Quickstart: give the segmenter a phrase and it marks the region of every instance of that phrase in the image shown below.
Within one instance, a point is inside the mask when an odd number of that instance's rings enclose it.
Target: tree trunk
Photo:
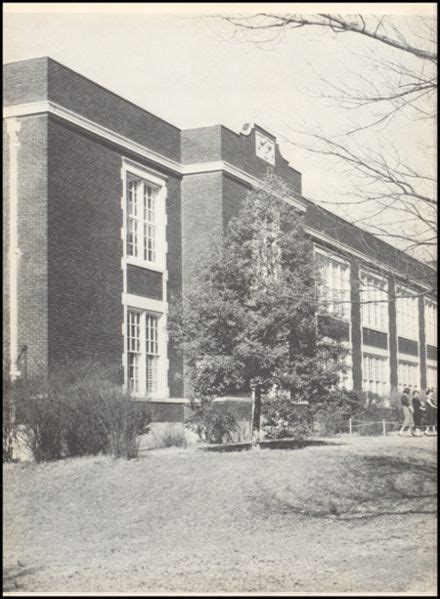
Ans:
[[[261,389],[260,385],[256,385],[254,389],[253,398],[252,421],[252,446],[255,448],[259,448],[260,440],[260,432],[261,410]]]

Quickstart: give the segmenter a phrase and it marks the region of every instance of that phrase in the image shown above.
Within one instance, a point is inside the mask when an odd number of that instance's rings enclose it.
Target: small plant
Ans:
[[[9,462],[13,460],[14,448],[16,440],[16,434],[17,430],[15,420],[12,398],[12,387],[7,369],[4,366],[3,373],[3,391],[2,414],[3,446],[3,462]]]
[[[336,389],[327,394],[325,402],[319,402],[314,406],[312,406],[313,412],[313,429],[321,435],[334,435],[348,432],[348,419],[358,417],[362,409],[359,397],[355,391],[340,389]]]
[[[116,457],[123,457],[130,459],[138,457],[140,441],[138,436],[148,433],[151,420],[151,416],[144,402],[138,402],[131,399],[127,394],[123,394],[118,388],[113,388],[113,392],[109,392],[103,396],[105,407],[105,420],[109,437],[109,452]]]
[[[220,444],[226,441],[232,442],[232,434],[237,428],[237,422],[235,416],[222,405],[214,402],[203,402],[199,403],[193,402],[191,406],[192,413],[185,423],[188,428],[197,433],[200,439],[205,442],[213,444]]]
[[[308,419],[306,416],[298,411],[298,407],[287,394],[279,393],[276,397],[266,397],[263,402],[263,428],[265,435],[268,439],[274,439],[289,438],[302,439],[310,435],[311,430]]]
[[[180,447],[187,448],[187,440],[185,436],[185,432],[181,426],[179,427],[171,423],[167,423],[164,427],[157,428],[151,432],[154,440],[154,448]]]

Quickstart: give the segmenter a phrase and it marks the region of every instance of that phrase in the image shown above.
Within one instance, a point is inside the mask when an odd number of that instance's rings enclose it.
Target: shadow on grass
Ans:
[[[19,566],[15,566],[13,567],[5,568],[3,572],[3,592],[16,592],[23,589],[23,585],[24,579],[28,576],[32,574],[36,571],[34,568],[27,568]]]
[[[437,514],[437,466],[421,459],[386,456],[357,456],[346,458],[336,465],[332,463],[327,472],[325,462],[319,472],[311,472],[313,491],[308,487],[291,490],[289,484],[282,489],[276,489],[260,486],[258,493],[260,507],[259,511],[268,515],[286,515],[293,514],[313,518],[328,518],[350,521],[363,521],[384,516],[402,516],[420,514]]]
[[[312,446],[335,446],[342,445],[345,443],[312,439],[301,440],[293,439],[279,439],[275,440],[268,440],[260,442],[260,449],[300,449]],[[207,445],[199,448],[199,449],[204,451],[225,452],[229,452],[246,451],[252,449],[252,444],[249,442],[241,442],[237,443],[231,443]]]

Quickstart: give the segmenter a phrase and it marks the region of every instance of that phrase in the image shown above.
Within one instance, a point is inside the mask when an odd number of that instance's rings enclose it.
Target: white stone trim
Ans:
[[[126,293],[122,293],[122,303],[136,309],[150,311],[160,313],[168,313],[168,304],[163,301],[132,294]]]
[[[338,241],[327,235],[318,231],[310,226],[305,226],[304,229],[308,233],[314,238],[321,240],[336,248],[340,249],[348,254],[366,262],[375,267],[384,270],[401,278],[403,277],[401,272],[386,264],[378,261],[359,251],[354,249],[347,245],[339,241]],[[406,281],[410,284],[417,286],[426,290],[431,291],[431,287],[423,283],[407,278]],[[400,285],[397,281],[395,285]]]
[[[361,349],[362,353],[366,353],[370,355],[376,355],[379,357],[384,357],[389,358],[390,354],[389,350],[390,349],[386,350],[385,349],[367,345],[362,343],[361,345]]]
[[[403,354],[399,352],[397,354],[398,361],[409,362],[417,364],[419,364],[420,360],[419,356],[414,356],[407,354]]]
[[[320,247],[319,245],[314,242],[313,245],[315,252],[331,259],[344,265],[348,267],[350,267],[350,265],[349,261],[342,258],[336,253],[329,250],[325,248]]]
[[[231,164],[223,160],[182,165],[181,163],[163,156],[128,138],[90,120],[51,101],[38,102],[5,107],[4,112],[5,118],[23,116],[28,116],[43,113],[48,113],[52,114],[137,154],[156,164],[180,175],[204,173],[222,171],[257,188],[266,188],[261,180],[251,175]],[[306,209],[300,197],[291,192],[291,196],[281,198],[293,206],[304,213]]]
[[[168,315],[167,290],[168,273],[167,268],[167,253],[166,230],[167,221],[166,210],[167,191],[166,186],[166,177],[123,156],[121,170],[122,192],[121,202],[122,218],[121,236],[123,247],[123,255],[121,261],[121,266],[123,273],[123,290],[121,299],[123,307],[123,318],[122,329],[124,344],[122,359],[124,371],[124,388],[127,389],[128,362],[127,341],[127,311],[131,308],[159,314],[158,331],[158,338],[161,354],[159,358],[158,391],[153,397],[147,400],[169,401],[168,372],[169,368],[167,320]],[[160,257],[157,263],[151,263],[126,255],[126,213],[127,191],[127,173],[135,175],[159,187],[158,200],[159,209],[158,214],[159,245]],[[131,264],[162,273],[162,294],[163,300],[157,300],[128,293],[127,278],[127,267]]]
[[[97,123],[52,101],[43,101],[32,103],[5,107],[4,112],[5,117],[14,116],[28,116],[44,112],[55,115],[100,137],[123,147],[128,150],[132,151],[154,163],[176,172],[181,172],[181,165],[177,162],[149,149],[142,145]]]
[[[140,144],[129,139],[51,101],[36,102],[4,107],[4,118],[27,116],[42,113],[50,113],[129,150],[143,157],[149,161],[180,175],[203,173],[221,171],[230,175],[257,188],[264,188],[262,181],[225,161],[216,161],[183,165],[158,153],[151,150]],[[371,258],[366,254],[338,241],[327,235],[322,233],[311,227],[304,227],[310,235],[346,252],[378,268],[383,269],[398,276],[402,276],[399,271],[385,264]],[[301,195],[296,196],[292,191],[291,197],[283,199],[305,213],[306,209],[301,200]],[[424,289],[431,290],[429,286],[418,281],[408,279],[408,282]]]
[[[11,379],[15,380],[20,374],[17,363],[18,359],[18,271],[21,252],[18,243],[18,149],[20,145],[18,138],[18,133],[21,128],[20,122],[15,118],[8,118],[6,122],[9,145],[9,219],[9,301],[10,373]]]

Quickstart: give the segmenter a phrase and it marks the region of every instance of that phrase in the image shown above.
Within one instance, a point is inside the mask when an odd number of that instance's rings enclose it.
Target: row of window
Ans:
[[[162,222],[165,209],[160,193],[161,187],[129,172],[126,179],[126,254],[128,259],[149,267],[164,268],[164,245],[165,237]],[[131,393],[140,396],[153,396],[159,392],[161,357],[166,353],[159,340],[159,325],[162,314],[131,308],[127,308],[126,334],[126,380]],[[326,312],[343,319],[350,320],[351,310],[350,270],[348,263],[319,251],[317,257],[320,267],[321,281],[319,287],[320,302]],[[362,326],[388,332],[388,292],[386,280],[367,273],[361,273],[360,284]],[[397,289],[396,310],[398,336],[418,340],[418,315],[417,298],[412,296],[411,291],[402,287]],[[385,396],[389,389],[389,365],[387,357],[364,353],[362,363],[363,389]],[[399,360],[398,371],[399,386],[419,387],[419,364]],[[436,346],[437,307],[434,302],[427,300],[425,304],[426,339],[428,344]],[[436,386],[436,368],[427,366],[428,386]],[[350,386],[351,376],[350,371],[343,376],[342,385]]]
[[[390,387],[390,380],[389,361],[388,357],[375,355],[368,353],[364,353],[362,360],[362,386],[363,390],[383,396],[389,395]],[[398,386],[400,390],[406,387],[410,388],[411,390],[420,388],[420,371],[418,362],[411,362],[403,360],[398,360]],[[427,365],[427,387],[437,388],[437,367]]]
[[[318,286],[318,293],[321,310],[338,317],[349,321],[351,312],[350,303],[350,275],[349,264],[319,250],[316,255],[320,273],[320,282]],[[386,279],[361,271],[360,278],[360,294],[362,326],[383,332],[388,332],[389,328],[388,308],[389,304],[388,288]],[[399,285],[396,289],[396,323],[398,336],[413,340],[419,340],[419,323],[418,298],[413,291]],[[437,306],[435,302],[425,299],[425,319],[426,343],[433,346],[437,346]]]

